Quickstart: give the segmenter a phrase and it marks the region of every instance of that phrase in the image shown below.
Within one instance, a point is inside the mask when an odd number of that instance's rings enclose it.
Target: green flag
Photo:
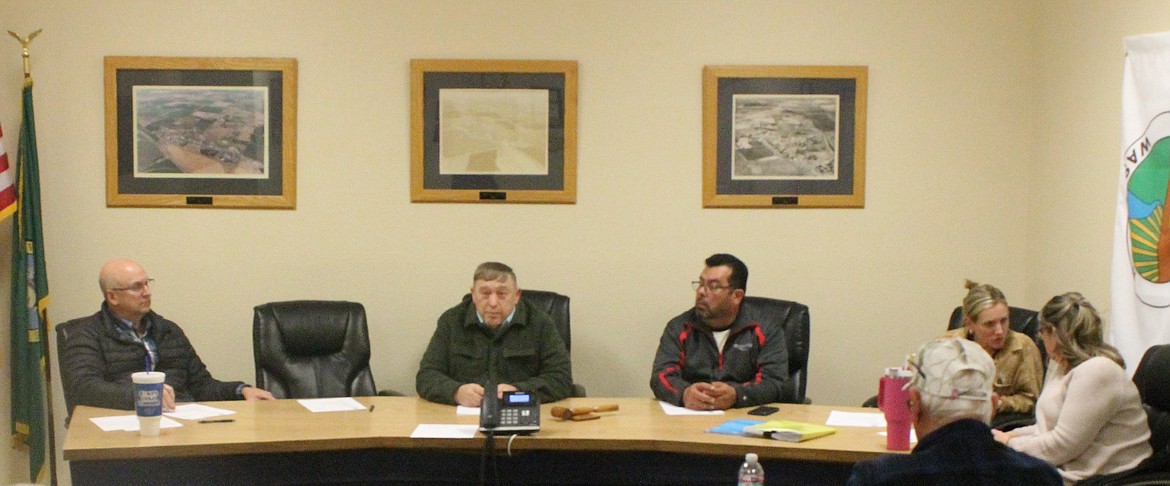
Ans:
[[[41,224],[39,176],[31,79],[26,78],[23,90],[23,114],[18,146],[17,177],[18,200],[16,213],[13,221],[12,248],[11,379],[11,425],[15,445],[27,447],[30,457],[30,480],[35,482],[45,464],[46,425],[45,412],[46,392],[42,374],[45,364],[44,341],[47,337],[48,321],[47,317],[48,289]]]

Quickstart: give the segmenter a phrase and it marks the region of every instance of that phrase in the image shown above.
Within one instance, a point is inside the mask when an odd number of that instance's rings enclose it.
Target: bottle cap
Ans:
[[[902,379],[909,379],[913,377],[913,372],[907,368],[901,367],[887,367],[884,371],[884,376],[889,378]]]
[[[745,456],[745,462],[750,463],[757,463],[758,461],[758,455],[755,453],[747,453]]]

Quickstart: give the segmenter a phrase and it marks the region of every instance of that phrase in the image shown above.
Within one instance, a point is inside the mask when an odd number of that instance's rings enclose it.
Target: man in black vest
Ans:
[[[68,324],[74,329],[61,358],[68,380],[64,385],[74,404],[120,409],[134,409],[131,374],[140,371],[160,371],[166,373],[163,401],[164,409],[173,409],[176,402],[273,399],[270,392],[239,382],[223,382],[213,378],[180,327],[151,310],[151,282],[142,266],[133,260],[115,259],[105,264],[99,274],[99,284],[105,298],[100,310],[93,315],[75,320],[79,324]]]

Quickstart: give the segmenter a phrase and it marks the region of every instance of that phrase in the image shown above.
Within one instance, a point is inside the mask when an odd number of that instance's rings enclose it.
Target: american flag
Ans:
[[[15,171],[10,164],[4,145],[4,139],[2,127],[0,127],[0,221],[14,214],[16,207],[16,192],[14,184],[14,175]]]

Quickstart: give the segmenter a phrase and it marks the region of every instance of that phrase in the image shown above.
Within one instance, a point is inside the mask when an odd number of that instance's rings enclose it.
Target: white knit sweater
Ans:
[[[1148,441],[1150,435],[1146,414],[1142,406],[1139,393],[1123,368],[1108,358],[1096,357],[1085,361],[1065,374],[1055,362],[1050,363],[1044,387],[1036,403],[1036,425],[1016,429],[1008,446],[1051,463],[1058,468],[1067,485],[1094,475],[1123,471],[1135,467],[1152,453]]]

